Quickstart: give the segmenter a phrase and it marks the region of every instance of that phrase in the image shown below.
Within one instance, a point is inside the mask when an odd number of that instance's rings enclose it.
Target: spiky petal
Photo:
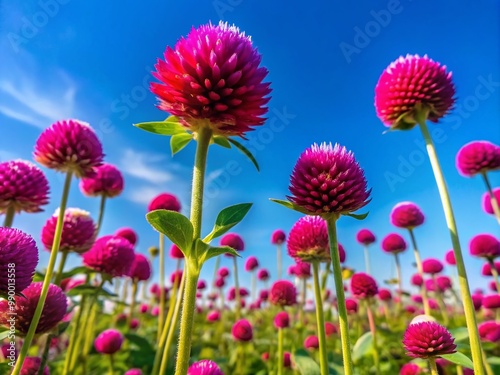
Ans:
[[[378,287],[376,282],[374,278],[369,275],[365,273],[357,273],[352,276],[351,281],[351,290],[354,296],[360,299],[368,298],[373,297],[378,294]]]
[[[471,177],[477,174],[484,173],[494,170],[500,169],[500,147],[488,141],[473,141],[463,146],[458,152],[456,158],[456,165],[459,172],[464,176]]]
[[[330,252],[328,232],[326,222],[325,220],[318,216],[304,216],[296,222],[290,231],[287,243],[288,254],[297,261],[306,262],[311,262],[315,261],[326,262],[330,262]]]
[[[422,212],[418,206],[414,203],[410,202],[399,202],[392,210],[390,216],[390,220],[393,225],[400,228],[412,229],[424,223],[425,218]]]
[[[107,235],[97,239],[91,249],[83,254],[83,263],[88,267],[95,270],[95,271],[104,273],[114,277],[124,276],[128,274],[135,258],[133,245],[127,240],[119,236]]]
[[[456,352],[456,345],[454,344],[454,340],[450,333],[444,326],[432,321],[425,321],[420,323],[410,324],[404,334],[403,343],[408,356],[418,358],[426,358],[438,356],[444,354],[451,354]]]
[[[225,375],[216,363],[210,360],[202,360],[197,362],[196,362],[191,365],[188,370],[187,375]]]
[[[407,246],[406,242],[403,237],[396,233],[392,233],[384,237],[384,238],[382,242],[382,248],[385,252],[394,254],[402,252],[406,250]]]

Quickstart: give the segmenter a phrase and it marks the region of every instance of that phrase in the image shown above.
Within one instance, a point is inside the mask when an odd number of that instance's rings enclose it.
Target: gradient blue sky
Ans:
[[[426,54],[449,67],[457,87],[457,109],[439,124],[432,127],[455,208],[463,248],[467,254],[470,237],[481,232],[500,234],[496,222],[482,212],[479,201],[485,187],[479,178],[466,179],[458,175],[454,162],[455,154],[464,143],[482,138],[500,144],[500,87],[499,22],[500,6],[496,0],[467,1],[367,1],[315,2],[251,0],[178,1],[116,2],[44,0],[16,2],[0,1],[0,159],[31,158],[32,146],[42,130],[56,120],[75,116],[93,125],[104,145],[107,161],[115,164],[123,171],[127,185],[123,195],[108,202],[102,233],[110,233],[122,226],[133,226],[139,234],[138,252],[157,243],[157,236],[144,219],[147,202],[159,192],[172,192],[181,199],[184,213],[188,213],[194,144],[171,158],[167,139],[135,129],[132,123],[163,119],[165,114],[155,108],[155,97],[147,90],[156,59],[182,35],[186,35],[193,26],[221,20],[233,23],[249,34],[263,56],[273,90],[268,123],[249,135],[249,146],[262,166],[259,174],[239,152],[213,147],[209,156],[204,233],[209,231],[219,209],[240,202],[255,202],[246,220],[234,229],[244,237],[247,246],[243,256],[254,255],[276,276],[275,252],[268,239],[276,227],[288,231],[300,216],[268,201],[270,197],[285,198],[290,173],[300,153],[314,142],[338,142],[354,151],[373,191],[369,217],[363,222],[343,217],[339,223],[339,237],[347,252],[348,265],[358,270],[364,270],[362,249],[355,241],[355,233],[364,226],[374,231],[379,239],[395,230],[388,221],[389,212],[396,203],[411,200],[420,205],[426,215],[426,224],[415,231],[423,257],[442,257],[451,246],[432,172],[423,149],[419,130],[383,134],[385,128],[375,115],[373,104],[374,87],[383,69],[398,56],[410,53]],[[32,233],[37,238],[46,219],[58,205],[63,177],[46,169],[52,187],[51,202],[43,214],[17,216],[14,225]],[[380,240],[371,250],[372,268],[379,281],[394,275],[393,259],[380,251]],[[83,208],[97,215],[99,200],[82,198],[75,181],[72,187],[69,206]],[[478,273],[482,263],[466,255],[467,266],[475,287],[486,285]],[[411,251],[402,255],[405,276],[413,272]],[[212,261],[205,265],[201,278],[211,279]],[[500,173],[490,174],[494,186],[500,185]],[[222,264],[230,266],[229,258],[223,258]],[[48,260],[45,251],[40,264]],[[70,264],[79,263],[75,255]],[[293,263],[285,256],[285,265]],[[242,272],[245,284],[249,276]]]

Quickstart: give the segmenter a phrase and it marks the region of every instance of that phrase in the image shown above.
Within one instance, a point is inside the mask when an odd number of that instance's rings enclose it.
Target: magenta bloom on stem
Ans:
[[[91,217],[89,212],[76,208],[66,208],[64,216],[63,227],[59,251],[64,252],[74,252],[80,254],[84,253],[90,249],[94,243],[96,232],[96,227]],[[51,217],[46,222],[42,229],[41,238],[46,250],[51,251],[54,239],[59,213],[58,208]]]
[[[140,254],[135,254],[135,257],[132,263],[128,276],[137,281],[144,281],[148,280],[151,276],[152,270],[151,265],[148,259],[144,255]]]
[[[482,301],[482,306],[489,309],[496,309],[500,308],[500,295],[496,294],[491,295],[483,296]]]
[[[355,299],[350,298],[346,298],[345,302],[346,304],[346,308],[349,313],[356,313],[358,310],[358,304]]]
[[[298,278],[301,279],[306,278],[306,279],[311,277],[312,276],[311,271],[311,267],[310,263],[305,262],[297,261],[295,265],[291,266],[293,267],[293,275]]]
[[[234,233],[228,233],[222,237],[220,241],[220,245],[223,246],[227,246],[232,248],[235,250],[240,252],[244,250],[244,242],[242,238],[238,234]],[[229,257],[233,257],[233,255],[226,253],[225,255]]]
[[[172,272],[171,275],[170,280],[172,284],[177,283],[179,286],[183,276],[183,270],[179,269]]]
[[[92,248],[82,256],[84,265],[98,272],[104,273],[114,277],[124,276],[128,274],[135,258],[134,249],[133,245],[127,240],[121,237],[113,235],[107,235],[96,240]]]
[[[412,229],[422,224],[423,224],[425,218],[422,212],[419,207],[415,204],[411,202],[401,202],[396,205],[392,210],[390,216],[390,220],[393,225],[400,228]]]
[[[385,252],[390,253],[396,254],[402,252],[406,250],[407,246],[406,242],[403,237],[396,233],[392,233],[390,234],[389,234],[385,237],[384,238],[382,242],[382,248]]]
[[[456,265],[456,261],[454,251],[452,248],[451,250],[447,251],[445,255],[445,260],[447,264],[455,266]]]
[[[273,231],[271,238],[271,243],[275,245],[279,245],[285,242],[286,240],[286,233],[282,230],[278,230],[280,229]]]
[[[117,236],[127,239],[132,245],[136,245],[138,240],[138,238],[137,233],[131,228],[125,227],[117,230],[114,234]]]
[[[366,229],[361,229],[361,230],[357,232],[356,238],[357,242],[366,246],[371,244],[375,242],[376,241],[376,237],[375,236],[370,230]]]
[[[230,273],[229,269],[226,267],[220,267],[218,271],[218,276],[222,278],[228,277]]]
[[[482,206],[484,211],[488,214],[494,214],[494,212],[490,196],[488,192],[487,192],[483,194],[482,201]],[[500,205],[500,188],[494,188],[493,191],[493,195],[494,195],[496,199],[498,204]]]
[[[130,369],[123,374],[125,375],[143,375],[143,373],[141,369],[135,368],[131,368],[133,369]]]
[[[272,286],[270,290],[269,300],[272,304],[282,306],[291,306],[296,304],[297,292],[296,288],[295,288],[294,284],[289,281],[285,280],[280,280],[275,282]]]
[[[280,311],[275,315],[274,322],[274,326],[277,328],[288,328],[290,325],[290,319],[289,314],[285,311]]]
[[[500,341],[500,323],[499,323],[495,321],[487,321],[478,325],[479,334],[482,340],[492,342],[496,342]]]
[[[210,360],[202,360],[194,363],[190,366],[188,370],[187,375],[224,375],[224,374],[221,369],[220,369],[216,363]]]
[[[500,242],[494,236],[487,234],[479,234],[474,237],[471,241],[469,247],[471,255],[488,259],[492,259],[496,258],[500,256]]]
[[[378,290],[378,296],[381,301],[389,301],[392,299],[392,295],[390,290],[383,288],[382,288]]]
[[[170,257],[174,259],[184,259],[184,254],[178,246],[174,244],[173,243],[170,249]]]
[[[205,281],[203,280],[198,280],[197,286],[197,290],[202,290],[206,289],[206,285],[207,286]]]
[[[455,101],[455,89],[452,79],[452,73],[446,71],[446,67],[425,56],[421,57],[417,55],[408,55],[404,57],[400,57],[389,65],[381,75],[375,89],[375,106],[377,115],[384,124],[392,129],[406,130],[414,127],[417,123],[417,116],[424,114],[429,121],[436,122],[451,110]]]
[[[261,281],[265,281],[269,280],[270,276],[270,275],[267,269],[260,269],[257,273],[257,278]]]
[[[311,214],[321,215],[332,214],[347,214],[355,211],[368,204],[371,190],[367,190],[367,182],[363,171],[357,162],[353,154],[344,147],[338,144],[334,145],[323,143],[320,145],[314,144],[300,155],[291,175],[289,189],[292,195],[287,197],[292,202]]]
[[[84,195],[92,197],[103,196],[111,198],[118,196],[121,194],[124,188],[124,181],[121,172],[113,165],[108,163],[104,163],[99,166],[94,168],[94,173],[87,177],[82,178],[80,182],[80,189]]]
[[[244,342],[251,341],[253,337],[253,330],[252,326],[249,322],[249,321],[245,319],[241,319],[234,324],[232,328],[232,334],[233,338],[237,341],[242,341]]]
[[[15,212],[18,213],[22,211],[30,213],[42,212],[42,206],[48,204],[49,184],[43,172],[36,166],[30,162],[22,160],[14,160],[0,163],[0,214],[6,212],[9,207],[13,207]]]
[[[94,342],[95,349],[100,353],[105,354],[113,354],[120,350],[122,346],[124,340],[124,336],[117,330],[113,329],[109,329],[100,333],[96,338]]]
[[[287,243],[288,254],[297,261],[306,262],[312,262],[316,261],[325,262],[330,262],[330,251],[327,225],[325,220],[318,216],[304,216],[296,222],[290,231]]]
[[[102,164],[103,154],[102,146],[95,133],[88,123],[72,119],[56,122],[42,132],[35,144],[34,159],[43,166],[65,173],[71,171],[78,178],[86,177],[94,173],[93,168]]]
[[[219,311],[215,310],[210,312],[207,314],[207,321],[210,322],[215,322],[220,320],[220,315]]]
[[[442,262],[437,259],[433,258],[431,258],[423,260],[422,265],[423,272],[429,274],[436,274],[441,272],[444,268]]]
[[[161,209],[173,211],[180,212],[181,208],[181,205],[177,197],[171,194],[165,193],[161,193],[151,200],[148,206],[148,212]]]
[[[431,321],[425,321],[414,324],[410,324],[404,334],[403,343],[408,356],[416,358],[426,358],[438,356],[444,354],[451,354],[456,352],[456,346],[453,338],[450,333],[446,328],[435,322]]]
[[[418,375],[423,374],[422,370],[417,364],[413,363],[408,363],[406,364],[405,364],[401,367],[399,375]]]
[[[374,278],[369,275],[365,273],[355,273],[351,279],[351,290],[354,296],[360,299],[368,298],[377,295],[378,291],[378,287],[376,282]]]
[[[410,282],[411,282],[412,285],[420,287],[422,286],[424,282],[422,276],[419,274],[414,274],[411,278]]]
[[[259,265],[258,259],[254,256],[249,256],[251,257],[248,257],[245,263],[245,270],[249,272],[250,272],[256,269]]]
[[[21,337],[26,335],[34,315],[40,296],[43,282],[37,282],[32,284],[22,291],[23,296],[15,296],[15,311],[12,311],[7,300],[0,301],[0,325],[6,326],[10,325],[9,320],[13,312],[16,313],[16,329]],[[67,311],[67,299],[61,288],[50,283],[47,296],[37,328],[35,332],[38,334],[46,333],[56,326],[64,317]]]
[[[26,357],[23,363],[21,368],[20,375],[38,375],[42,362],[41,358],[37,357]],[[50,372],[48,366],[45,366],[43,370],[43,375],[50,375]]]
[[[500,147],[488,141],[473,141],[463,146],[458,152],[456,158],[456,165],[458,170],[463,176],[472,177],[477,174],[481,174],[490,171],[495,170],[500,168]]]
[[[307,336],[304,341],[304,348],[307,349],[318,349],[319,347],[319,340],[317,336],[315,335],[309,335],[311,336]]]
[[[28,234],[14,228],[0,227],[0,295],[7,295],[9,288],[9,275],[15,270],[15,292],[19,293],[31,284],[39,258],[38,251],[35,240]],[[14,263],[14,268],[10,267]]]
[[[482,268],[481,272],[483,276],[492,276],[492,271],[490,263],[485,263]],[[495,261],[494,264],[496,270],[499,275],[500,273],[500,261]]]
[[[262,57],[252,45],[251,39],[234,26],[230,26],[226,23],[221,22],[216,26],[209,24],[191,30],[187,37],[179,40],[174,48],[167,47],[163,60],[159,59],[155,67],[157,71],[152,74],[162,83],[151,83],[151,90],[159,99],[158,108],[179,117],[183,125],[194,131],[203,126],[209,126],[216,134],[233,135],[242,135],[256,126],[264,124],[264,115],[268,112],[267,104],[270,98],[270,84],[262,82],[268,73],[267,68],[259,67]]]

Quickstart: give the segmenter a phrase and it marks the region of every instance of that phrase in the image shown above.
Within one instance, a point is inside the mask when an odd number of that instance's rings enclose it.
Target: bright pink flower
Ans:
[[[223,288],[225,285],[225,279],[220,277],[218,278],[217,278],[215,282],[215,286],[218,288]]]
[[[490,263],[485,263],[482,268],[482,270],[481,272],[483,276],[492,276],[492,271]],[[499,275],[500,273],[500,261],[495,261],[494,264],[496,270]]]
[[[495,321],[487,321],[482,323],[478,325],[479,334],[482,340],[492,342],[496,342],[500,341],[500,323],[499,323]]]
[[[330,336],[337,333],[338,331],[337,327],[332,323],[328,322],[325,322],[325,330],[326,336]]]
[[[242,319],[241,319],[234,324],[232,328],[232,334],[233,338],[237,341],[241,341],[245,342],[247,341],[251,341],[253,337],[253,330],[252,326],[249,322],[248,320]]]
[[[236,298],[236,289],[235,287],[231,287],[228,291],[227,297],[228,301],[234,301]],[[249,293],[247,289],[242,287],[239,287],[239,291],[240,297],[245,297],[249,295]]]
[[[123,374],[125,375],[143,375],[143,373],[141,369],[135,368],[131,368],[133,369],[130,369]]]
[[[257,274],[257,278],[261,281],[267,281],[270,277],[270,275],[267,269],[260,269]]]
[[[102,146],[96,135],[90,125],[84,122],[77,120],[70,119],[56,122],[43,131],[36,142],[34,153],[34,159],[43,166],[62,172],[72,171],[77,178],[86,177],[93,174],[93,168],[102,164],[103,156]]]
[[[279,329],[280,328],[288,328],[290,325],[290,319],[289,314],[285,311],[280,311],[275,315],[274,322],[274,326]]]
[[[194,363],[190,366],[188,370],[187,375],[224,375],[224,374],[221,369],[220,369],[216,363],[210,360],[202,360]]]
[[[482,306],[483,296],[480,294],[474,294],[471,296],[474,307],[477,312]]]
[[[121,194],[124,188],[124,181],[121,172],[113,165],[106,163],[104,163],[99,166],[94,168],[94,173],[87,177],[82,178],[80,182],[80,189],[84,195],[93,197],[100,196],[105,196],[111,198],[118,196]]]
[[[20,370],[20,375],[37,375],[39,372],[40,367],[42,362],[41,358],[37,357],[26,357],[22,365],[21,372]],[[48,366],[45,366],[43,371],[43,375],[50,375],[50,372]]]
[[[422,212],[419,207],[415,204],[411,202],[401,202],[396,205],[392,210],[390,216],[390,220],[393,225],[400,228],[412,229],[420,225],[424,222],[424,216]]]
[[[439,324],[432,321],[426,321],[414,324],[410,324],[404,334],[403,344],[407,353],[410,357],[426,358],[438,356],[444,354],[456,353],[456,346],[453,338],[448,330]]]
[[[307,349],[318,349],[319,347],[319,340],[317,336],[315,335],[309,335],[311,336],[307,336],[304,341],[304,348]]]
[[[251,257],[248,257],[245,263],[245,270],[249,272],[250,272],[256,269],[259,265],[258,259],[254,256],[249,256]]]
[[[351,290],[354,296],[360,299],[368,298],[377,295],[378,291],[378,287],[376,282],[374,278],[369,275],[365,273],[356,273],[352,276],[351,281]]]
[[[346,308],[349,313],[356,313],[358,310],[358,304],[356,300],[350,298],[346,298],[345,302],[346,304]]]
[[[490,142],[484,141],[474,141],[465,145],[458,151],[456,159],[456,165],[458,170],[463,176],[470,177],[500,168],[500,147]]]
[[[342,244],[338,243],[339,257],[341,263],[344,263],[346,259],[346,253]]]
[[[206,289],[206,285],[207,286],[205,281],[203,280],[198,280],[197,286],[197,290],[200,290],[201,291]]]
[[[452,265],[456,265],[456,261],[454,251],[452,248],[451,250],[447,251],[447,252],[445,255],[445,260],[447,264]]]
[[[401,367],[399,375],[418,375],[423,374],[422,370],[417,364],[413,363],[408,363],[406,364],[405,364]]]
[[[152,269],[149,261],[144,255],[140,254],[135,254],[135,257],[131,266],[128,276],[137,281],[144,281],[148,280],[151,276]]]
[[[244,242],[242,238],[238,234],[234,233],[228,233],[222,237],[220,241],[220,245],[223,246],[228,246],[234,249],[235,250],[240,252],[244,250]],[[233,257],[233,255],[226,253],[225,255],[229,257]]]
[[[392,299],[392,295],[390,290],[383,288],[382,288],[378,290],[378,296],[381,301],[389,301]]]
[[[218,271],[218,276],[222,278],[228,277],[230,273],[229,269],[226,267],[220,267]]]
[[[285,280],[279,280],[274,283],[271,288],[269,296],[269,300],[272,304],[282,306],[291,306],[296,304],[297,291],[293,283],[289,281]]]
[[[408,55],[404,57],[400,57],[389,65],[380,77],[375,89],[375,106],[377,115],[385,125],[394,129],[404,130],[413,128],[417,123],[417,118],[422,112],[426,113],[426,119],[436,122],[450,111],[454,103],[455,88],[452,81],[452,74],[446,71],[446,67],[425,56],[421,57],[417,55]]]
[[[181,208],[181,205],[177,197],[171,194],[165,193],[161,193],[154,198],[148,205],[148,212],[161,209],[173,211],[180,212]]]
[[[385,252],[390,253],[396,254],[405,251],[407,247],[407,245],[403,237],[396,233],[392,233],[384,237],[384,238],[382,242],[382,248]]]
[[[207,321],[210,322],[215,322],[220,320],[220,315],[219,311],[215,310],[214,311],[210,311],[207,315]]]
[[[483,296],[482,301],[482,306],[489,309],[496,309],[500,308],[500,295],[498,294],[495,294],[491,295]]]
[[[261,290],[259,294],[259,298],[263,301],[267,301],[269,297],[269,292],[266,290]]]
[[[367,190],[367,182],[363,171],[356,160],[352,152],[348,151],[345,147],[324,143],[320,145],[314,144],[300,155],[291,175],[289,189],[292,195],[287,197],[290,201],[306,210],[311,214],[319,215],[332,213],[339,214],[347,214],[355,211],[368,204],[371,190]]]
[[[411,284],[415,286],[421,287],[422,286],[424,282],[422,276],[419,274],[414,274],[411,278]]]
[[[296,222],[290,231],[287,243],[288,254],[297,261],[308,262],[318,261],[323,262],[330,262],[330,251],[327,225],[325,220],[318,216],[304,216]]]
[[[126,239],[133,245],[137,245],[138,238],[137,233],[131,228],[125,227],[118,229],[115,233],[115,235]]]
[[[500,242],[494,236],[487,234],[479,234],[474,237],[471,241],[469,247],[471,255],[488,259],[492,259],[496,258],[500,256]]]
[[[283,363],[285,368],[291,368],[291,353],[287,352],[284,352]]]
[[[445,275],[441,275],[436,278],[436,280],[439,290],[440,290],[443,292],[452,288],[452,283],[451,278]]]
[[[301,279],[306,278],[306,279],[311,277],[312,276],[311,271],[311,267],[310,263],[299,261],[297,261],[295,265],[291,267],[293,267],[293,275],[296,277]]]
[[[286,233],[282,230],[278,230],[280,229],[273,231],[271,238],[271,243],[275,245],[278,245],[284,243],[286,240]]]
[[[436,274],[442,272],[442,271],[444,267],[442,263],[438,259],[432,258],[427,259],[423,260],[422,265],[423,272],[429,274]]]
[[[135,257],[133,245],[127,240],[121,237],[112,235],[107,235],[96,240],[92,248],[84,254],[82,258],[84,265],[98,272],[105,273],[113,277],[117,277],[127,275],[129,272]]]
[[[170,257],[174,259],[184,259],[184,254],[178,246],[174,244],[173,243],[170,249]]]
[[[149,309],[149,305],[145,303],[144,303],[140,305],[139,311],[143,314],[147,313]]]
[[[172,284],[177,283],[179,286],[183,276],[183,270],[179,270],[181,269],[174,271],[171,274],[170,280]]]
[[[366,229],[361,229],[361,230],[357,232],[356,239],[358,243],[365,245],[369,245],[375,242],[376,241],[376,237],[375,236],[370,230]]]
[[[100,333],[96,338],[94,342],[95,349],[100,353],[105,354],[113,354],[117,352],[121,349],[124,340],[124,336],[118,331],[114,329],[109,329]]]
[[[483,194],[482,201],[482,206],[484,211],[489,214],[494,214],[494,212],[490,196],[488,192],[487,192]],[[498,204],[500,205],[500,188],[494,188],[493,191],[493,195],[494,195],[496,199]]]

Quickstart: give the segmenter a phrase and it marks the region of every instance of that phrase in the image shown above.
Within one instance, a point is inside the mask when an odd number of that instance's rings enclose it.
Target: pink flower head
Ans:
[[[393,233],[389,234],[385,237],[384,238],[382,242],[382,248],[385,252],[390,253],[396,254],[405,251],[407,247],[407,245],[403,237],[396,233]]]
[[[488,192],[487,192],[483,194],[482,201],[482,206],[484,211],[488,214],[494,214],[491,198]],[[498,204],[500,205],[500,188],[494,188],[493,190],[493,194],[495,197]]]
[[[271,238],[271,243],[275,245],[279,245],[285,242],[286,240],[286,233],[282,230],[278,230],[280,229],[273,231]]]
[[[249,257],[248,257],[245,263],[245,270],[249,272],[250,272],[256,269],[259,265],[259,263],[256,257],[255,256],[251,256]]]
[[[290,319],[289,314],[285,311],[280,311],[275,315],[274,322],[274,326],[279,329],[286,328],[290,327]]]
[[[270,275],[267,269],[260,269],[257,274],[257,278],[261,281],[267,281],[270,277]]]
[[[345,302],[346,304],[346,308],[349,313],[356,313],[358,310],[358,305],[357,301],[351,298],[346,298]]]
[[[244,342],[251,341],[253,337],[253,330],[252,326],[249,322],[248,320],[242,319],[240,320],[239,320],[233,325],[232,330],[232,334],[233,338],[237,341],[242,341]]]
[[[357,232],[356,238],[357,242],[366,246],[371,244],[375,242],[376,240],[375,236],[370,230],[366,229],[361,229],[361,230]]]
[[[337,327],[332,323],[330,322],[325,322],[325,330],[326,336],[330,336],[337,333],[338,331]]]
[[[203,280],[199,280],[197,284],[197,290],[205,290],[207,285],[206,286],[206,282]]]
[[[215,286],[218,288],[223,288],[225,285],[225,279],[220,277],[218,277],[215,282]]]
[[[174,244],[173,243],[170,249],[170,257],[174,259],[184,259],[184,254],[178,246]]]
[[[465,145],[458,151],[456,159],[456,165],[458,170],[463,176],[472,177],[477,174],[485,173],[489,171],[500,169],[500,147],[487,141],[474,141]]]
[[[319,347],[319,340],[317,336],[315,335],[309,335],[311,336],[307,336],[304,341],[304,348],[307,349],[318,349]]]
[[[346,253],[342,244],[338,243],[339,257],[341,263],[344,263],[346,259]]]
[[[187,375],[224,375],[224,374],[221,369],[220,369],[216,363],[210,360],[202,360],[194,363],[190,366],[188,370]]]
[[[485,263],[482,268],[482,270],[481,272],[483,276],[492,276],[492,271],[490,263]],[[494,264],[494,266],[498,274],[500,274],[500,261],[495,261]]]
[[[0,295],[7,295],[9,291],[9,274],[15,273],[15,277],[14,292],[19,293],[31,284],[39,258],[38,251],[35,240],[28,234],[17,229],[6,227],[0,227]],[[14,263],[14,268],[10,267]]]
[[[112,329],[107,329],[99,334],[96,338],[94,342],[95,349],[100,353],[105,354],[113,354],[117,352],[121,349],[124,340],[124,336],[118,330]]]
[[[177,283],[177,285],[179,285],[182,279],[183,275],[183,270],[179,270],[173,271],[170,278],[171,283],[173,284]]]
[[[147,281],[151,276],[152,268],[151,270],[151,265],[148,259],[144,255],[140,254],[135,254],[135,257],[132,263],[128,276],[137,281]]]
[[[422,276],[419,274],[415,274],[411,277],[411,281],[410,281],[412,285],[420,287],[422,286],[424,282]]]
[[[498,291],[497,288],[496,282],[493,280],[492,279],[489,283],[489,287],[491,291],[497,292]]]
[[[39,372],[42,362],[41,358],[37,357],[26,357],[22,365],[21,372],[20,370],[20,375],[37,375]],[[45,375],[50,375],[50,372],[48,366],[45,366],[42,374]]]
[[[287,243],[288,254],[297,261],[308,262],[318,261],[323,262],[330,262],[330,252],[328,232],[326,222],[325,220],[318,216],[304,216],[296,222],[290,231]]]
[[[392,295],[390,290],[383,288],[382,288],[378,290],[378,296],[381,301],[389,301],[392,299]]]
[[[226,267],[220,267],[218,271],[218,276],[222,278],[228,277],[230,273],[229,269]]]
[[[426,358],[438,356],[444,354],[451,354],[456,352],[456,345],[454,344],[454,340],[450,333],[446,328],[435,322],[431,321],[424,321],[420,323],[410,324],[404,334],[403,343],[408,356],[416,358]]]
[[[452,79],[452,73],[446,71],[446,67],[425,56],[413,55],[408,55],[404,57],[400,57],[389,65],[380,77],[375,89],[375,106],[377,115],[384,124],[392,129],[408,130],[414,127],[417,123],[419,116],[425,115],[425,119],[436,122],[451,110],[455,101],[455,89]]]
[[[483,297],[481,294],[477,294],[477,293],[471,296],[474,307],[474,308],[477,312],[482,306]]]
[[[295,265],[293,266],[294,268],[294,276],[301,279],[307,278],[306,279],[311,277],[311,267],[310,263],[305,262],[297,261]]]
[[[0,213],[5,213],[9,207],[13,207],[14,211],[18,213],[22,211],[30,213],[42,212],[42,206],[48,204],[49,184],[43,172],[36,166],[30,162],[22,160],[10,161],[0,163]]]
[[[135,368],[131,368],[133,369],[130,369],[123,374],[125,375],[143,375],[143,373],[141,369]]]
[[[412,229],[420,225],[424,222],[424,216],[422,212],[419,207],[415,204],[411,202],[401,202],[396,205],[392,210],[390,216],[390,220],[393,225],[400,228]]]
[[[287,368],[291,368],[291,353],[289,352],[284,352],[283,361],[284,367]]]
[[[215,322],[220,320],[220,315],[219,311],[215,310],[210,312],[207,314],[207,321],[210,322]]]
[[[131,228],[125,227],[118,229],[115,233],[115,235],[126,239],[133,245],[137,245],[138,238],[137,233]]]
[[[452,248],[451,250],[447,251],[447,252],[445,255],[445,260],[448,265],[456,265],[456,261],[454,251]]]
[[[418,375],[423,374],[422,370],[417,364],[413,363],[408,363],[406,364],[405,364],[401,367],[399,375]]]
[[[488,259],[492,259],[496,258],[500,256],[500,242],[494,236],[487,234],[481,234],[474,236],[470,243],[469,249],[472,256],[480,257]]]
[[[479,334],[482,340],[492,342],[496,342],[500,341],[500,323],[499,323],[495,321],[487,321],[478,325]]]
[[[84,195],[92,197],[101,196],[112,198],[120,195],[124,188],[124,181],[121,172],[113,165],[106,163],[104,163],[99,166],[95,167],[92,175],[82,178],[80,182],[80,189]]]
[[[279,280],[274,283],[271,288],[270,293],[269,300],[272,304],[282,306],[291,306],[296,304],[297,291],[293,283],[289,281],[285,280]]]
[[[496,309],[500,308],[500,295],[498,294],[495,294],[491,295],[483,296],[482,301],[482,306],[489,309]]]
[[[431,274],[436,274],[442,272],[442,271],[444,267],[442,263],[442,262],[437,259],[433,258],[428,258],[430,259],[425,259],[422,263],[422,268],[424,273]]]
[[[86,177],[94,173],[93,168],[101,165],[104,156],[101,144],[90,125],[82,121],[70,119],[56,122],[42,132],[35,145],[34,158],[37,162],[46,167],[65,173],[71,171],[78,178]]]
[[[95,225],[91,217],[89,212],[76,208],[66,208],[64,216],[63,227],[59,251],[64,252],[74,252],[80,254],[87,252],[91,248],[95,241],[96,229]],[[41,238],[46,250],[51,251],[54,239],[59,213],[58,208],[53,215],[46,222],[42,229]]]
[[[261,290],[259,294],[259,296],[260,300],[265,301],[267,301],[269,297],[269,293],[268,290]]]
[[[351,281],[351,290],[354,296],[360,299],[368,298],[377,295],[378,291],[378,287],[376,282],[374,278],[369,275],[365,273],[356,273],[352,276]]]
[[[262,116],[267,113],[268,95],[271,91],[270,84],[262,82],[268,73],[267,68],[259,67],[262,57],[252,45],[251,39],[234,26],[230,26],[226,23],[221,22],[216,26],[210,24],[201,26],[197,29],[193,28],[187,37],[179,40],[174,48],[167,47],[164,55],[165,61],[159,59],[155,67],[157,71],[152,74],[162,83],[151,83],[151,91],[158,96],[160,109],[179,117],[183,125],[194,131],[208,123],[215,134],[234,135],[242,135],[256,126],[263,124],[265,120]]]
[[[444,291],[443,292],[452,288],[452,283],[451,278],[445,275],[441,275],[436,278],[436,282],[438,287],[440,291]]]
[[[142,304],[141,304],[139,309],[142,314],[144,314],[148,312],[149,310],[149,305],[145,303],[144,303]]]
[[[113,277],[117,277],[127,275],[129,272],[135,257],[133,245],[127,240],[121,237],[113,235],[107,235],[96,240],[92,248],[82,256],[84,265],[98,272],[101,272],[109,275]]]
[[[320,145],[314,144],[300,155],[291,175],[289,189],[292,195],[287,197],[290,201],[306,210],[309,214],[323,215],[332,214],[347,214],[355,211],[368,204],[371,190],[367,190],[367,182],[363,171],[355,159],[353,153],[338,144],[334,145],[323,143]]]
[[[227,246],[232,248],[237,251],[241,251],[240,252],[244,250],[244,242],[242,238],[238,234],[234,233],[228,233],[222,237],[220,241],[220,245],[223,246]],[[234,256],[228,253],[225,253],[225,256],[232,257]]]
[[[228,291],[227,299],[230,301],[232,301],[236,299],[236,289],[235,287],[231,287]],[[248,290],[246,288],[240,287],[239,288],[239,293],[240,297],[247,297],[249,294]]]
[[[7,300],[0,301],[0,325],[9,326],[9,320],[14,312],[16,315],[16,328],[20,336],[25,336],[27,333],[35,312],[40,296],[43,282],[37,282],[32,284],[22,291],[22,296],[15,296],[15,311],[12,311]],[[67,299],[61,288],[53,284],[50,284],[40,320],[35,333],[39,334],[46,333],[56,326],[64,317],[67,311]]]
[[[173,211],[180,212],[181,208],[181,205],[177,197],[171,194],[165,193],[161,193],[154,198],[148,205],[148,212],[161,209]]]

